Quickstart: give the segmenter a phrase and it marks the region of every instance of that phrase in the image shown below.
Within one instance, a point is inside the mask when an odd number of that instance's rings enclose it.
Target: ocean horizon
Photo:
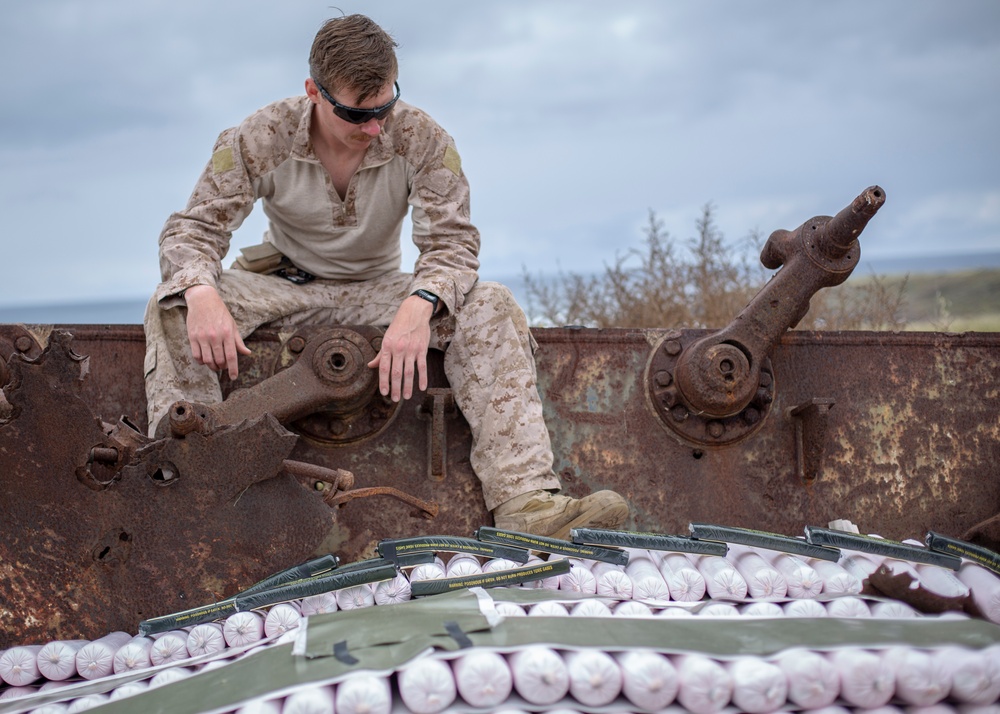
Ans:
[[[20,323],[46,325],[117,324],[141,324],[149,296],[137,296],[133,298],[82,301],[77,303],[60,302],[27,304],[0,304],[0,324]],[[1000,252],[986,253],[863,259],[853,273],[852,278],[863,278],[871,275],[936,274],[979,269],[1000,268]],[[500,276],[487,275],[481,272],[482,278],[503,283],[509,287],[522,307],[527,304],[527,294],[523,274]],[[557,277],[555,273],[533,273],[531,278]]]

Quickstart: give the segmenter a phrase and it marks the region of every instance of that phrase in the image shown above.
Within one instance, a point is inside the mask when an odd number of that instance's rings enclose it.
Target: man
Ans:
[[[310,54],[310,76],[305,82],[306,95],[272,103],[221,135],[186,208],[168,218],[159,240],[162,281],[150,302],[145,319],[147,350],[145,368],[150,435],[174,401],[218,402],[222,400],[217,371],[238,377],[238,355],[250,353],[242,340],[260,325],[363,324],[387,326],[379,353],[368,366],[378,370],[380,392],[398,402],[427,387],[426,353],[429,347],[445,350],[444,370],[473,436],[471,462],[498,527],[564,538],[573,526],[619,527],[629,513],[621,496],[606,490],[579,500],[552,494],[559,486],[536,384],[533,345],[524,315],[505,286],[477,281],[479,233],[469,220],[469,190],[453,140],[427,114],[400,101],[394,40],[368,17],[354,15],[328,20],[316,35]],[[260,199],[270,222],[264,242],[284,256],[282,273],[262,274],[246,270],[221,270],[231,236]],[[412,275],[400,272],[400,231],[405,214],[412,209],[413,239],[420,251]]]

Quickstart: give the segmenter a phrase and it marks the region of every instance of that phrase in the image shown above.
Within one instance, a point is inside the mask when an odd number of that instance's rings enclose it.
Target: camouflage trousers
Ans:
[[[560,483],[552,471],[553,455],[537,389],[533,345],[524,314],[507,288],[497,283],[478,282],[467,295],[463,306],[455,313],[432,318],[430,347],[444,351],[444,369],[457,405],[470,426],[472,437],[471,464],[482,484],[486,505],[490,510],[514,496],[537,489],[559,489]],[[260,326],[279,328],[310,324],[388,326],[402,300],[411,293],[412,276],[398,271],[369,281],[339,281],[318,279],[298,286],[282,278],[238,270],[225,270],[218,287],[244,339]],[[154,298],[147,307],[144,324],[147,346],[144,371],[150,436],[175,400],[211,403],[223,400],[217,372],[193,361],[187,334],[185,306],[162,309]]]

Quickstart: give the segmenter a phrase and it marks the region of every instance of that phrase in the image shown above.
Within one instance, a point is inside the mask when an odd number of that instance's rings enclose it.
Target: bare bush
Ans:
[[[760,234],[752,232],[739,244],[728,245],[714,221],[714,206],[706,203],[696,223],[696,235],[687,242],[687,250],[682,253],[653,211],[649,213],[642,247],[616,254],[615,261],[600,274],[590,275],[560,271],[555,277],[532,276],[524,268],[523,277],[527,295],[527,311],[534,326],[573,325],[602,328],[617,327],[671,327],[720,328],[726,326],[750,301],[769,278],[769,272],[755,259],[763,244]],[[905,281],[895,286],[875,275],[863,282],[820,291],[811,301],[810,310],[797,326],[802,329],[851,330],[857,329],[888,330],[906,327],[903,316]]]

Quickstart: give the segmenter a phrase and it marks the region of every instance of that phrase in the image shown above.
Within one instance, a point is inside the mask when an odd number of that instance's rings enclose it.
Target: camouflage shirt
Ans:
[[[479,234],[469,219],[469,188],[452,138],[424,112],[399,100],[377,138],[370,145],[343,201],[313,150],[310,133],[313,104],[303,95],[270,104],[219,136],[212,155],[185,208],[169,217],[159,238],[162,279],[156,295],[164,308],[180,302],[180,292],[198,283],[216,286],[232,236],[259,199],[270,222],[265,238],[302,269],[324,279],[367,280],[401,268],[400,234],[404,217],[412,206],[413,241],[420,251],[414,269],[413,289],[423,288],[437,294],[450,311],[458,308],[477,279]]]

